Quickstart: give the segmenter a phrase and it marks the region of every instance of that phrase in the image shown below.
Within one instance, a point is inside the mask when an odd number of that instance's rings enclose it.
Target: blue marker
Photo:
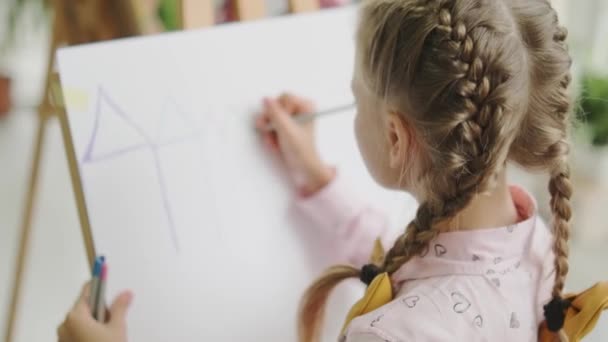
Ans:
[[[89,305],[93,316],[97,315],[96,314],[97,308],[95,307],[97,303],[97,298],[99,286],[100,276],[102,265],[105,261],[105,258],[102,256],[95,258],[95,262],[93,267],[91,283],[90,290]]]

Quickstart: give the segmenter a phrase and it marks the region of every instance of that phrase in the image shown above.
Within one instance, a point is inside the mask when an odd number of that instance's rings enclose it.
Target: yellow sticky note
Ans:
[[[90,101],[88,92],[82,89],[69,87],[65,87],[63,90],[63,95],[66,107],[70,108],[71,110],[80,111],[86,111],[89,105],[89,101]]]

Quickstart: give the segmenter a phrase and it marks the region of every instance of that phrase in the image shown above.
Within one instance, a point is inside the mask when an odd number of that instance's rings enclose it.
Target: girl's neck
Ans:
[[[519,222],[519,216],[513,201],[509,187],[507,183],[506,168],[503,168],[496,180],[496,186],[488,193],[476,195],[469,205],[451,220],[440,223],[439,227],[441,231],[473,230],[487,228],[506,226]]]

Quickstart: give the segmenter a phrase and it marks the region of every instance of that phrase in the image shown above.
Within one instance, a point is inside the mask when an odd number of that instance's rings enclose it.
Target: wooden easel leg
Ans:
[[[80,27],[81,22],[70,22],[70,18],[66,18],[66,9],[70,6],[75,12],[79,6],[74,7],[73,1],[64,0],[51,0],[50,3],[55,13],[53,24],[51,44],[49,51],[46,78],[45,90],[38,113],[38,129],[34,149],[33,161],[30,176],[18,248],[12,291],[8,311],[8,318],[3,342],[12,342],[14,338],[15,327],[24,273],[31,234],[35,200],[44,148],[43,144],[45,139],[49,119],[60,112],[52,103],[52,82],[57,82],[53,78],[53,73],[56,49],[62,44],[68,44],[90,42],[104,38],[114,38],[134,35],[138,33],[130,4],[126,1],[116,0],[112,2],[115,6],[124,6],[115,8],[122,8],[121,13],[130,13],[125,17],[120,19],[116,22],[111,23],[101,20],[94,21],[97,26],[94,33],[87,31],[85,27]],[[84,234],[89,260],[93,259],[94,253],[90,231],[83,228]],[[212,4],[212,0],[199,1],[188,0],[192,3],[204,2],[208,7],[206,20],[212,21]],[[65,138],[67,132],[67,122],[62,108],[62,114],[58,118],[63,121],[62,129]],[[79,207],[81,223],[85,228],[84,206]],[[91,14],[87,12],[88,17],[83,22],[95,19],[98,13]],[[88,1],[102,4],[110,2],[106,0]],[[77,188],[80,195],[82,192],[81,188]],[[109,37],[107,32],[114,32]],[[73,145],[66,145],[73,149]],[[109,13],[112,19],[113,13]],[[71,160],[73,166],[75,161]]]
[[[45,139],[48,117],[45,115],[38,115],[38,127],[34,150],[33,161],[29,181],[25,206],[21,228],[21,233],[19,239],[17,258],[14,273],[15,274],[12,285],[12,292],[8,312],[8,318],[5,337],[5,342],[12,342],[14,337],[15,326],[17,315],[17,310],[19,303],[23,281],[24,270],[27,259],[31,234],[32,221],[37,188],[39,179],[39,174],[43,150],[43,143]]]
[[[51,74],[53,70],[55,61],[55,52],[59,44],[61,33],[56,23],[53,28],[49,53],[47,63],[45,86],[42,100],[37,113],[38,127],[34,145],[34,151],[22,221],[16,260],[9,307],[7,312],[8,317],[4,342],[13,342],[20,297],[23,283],[23,276],[29,250],[29,245],[31,233],[32,223],[42,157],[48,121],[51,114],[50,94]]]

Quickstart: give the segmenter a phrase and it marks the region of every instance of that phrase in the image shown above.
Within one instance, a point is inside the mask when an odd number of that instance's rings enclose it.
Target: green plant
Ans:
[[[160,0],[158,9],[157,13],[166,30],[171,31],[179,29],[180,25],[179,22],[178,9],[178,5],[176,0]]]
[[[599,146],[608,145],[608,77],[588,76],[583,77],[582,86],[582,90],[579,109],[579,114],[583,120],[583,124],[586,126],[591,136],[592,145]]]
[[[36,18],[45,19],[47,18],[48,9],[50,8],[50,0],[2,0],[8,2],[4,5],[7,10],[5,18],[1,18],[0,20],[4,19],[5,24],[6,24],[4,37],[0,41],[0,54],[5,53],[13,44],[17,36],[17,25],[26,10],[31,11]],[[38,24],[45,22],[47,20],[35,20],[34,22]]]

